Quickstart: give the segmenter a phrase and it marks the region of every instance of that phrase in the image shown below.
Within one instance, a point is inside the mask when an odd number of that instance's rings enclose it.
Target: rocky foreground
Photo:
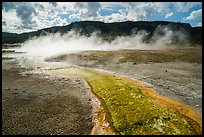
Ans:
[[[29,73],[24,72],[31,71],[18,65],[15,59],[6,57],[2,61],[3,68],[2,73],[3,90],[2,93],[2,133],[5,134],[90,134],[94,127],[93,118],[93,96],[89,93],[90,89],[83,80],[75,78],[71,78],[70,73],[62,73],[61,69],[55,71],[63,76],[52,77],[45,75]],[[201,112],[202,114],[202,59],[200,59],[202,52],[199,47],[194,50],[190,49],[191,50],[184,51],[185,55],[179,49],[178,52],[174,52],[180,57],[170,63],[168,60],[173,58],[175,55],[168,51],[163,54],[161,60],[157,60],[161,55],[154,51],[146,51],[151,54],[146,54],[142,59],[146,64],[141,63],[137,64],[138,59],[142,58],[135,58],[133,54],[126,54],[131,56],[125,56],[122,54],[122,60],[118,60],[118,56],[113,56],[107,52],[109,55],[103,53],[97,52],[90,56],[90,53],[84,55],[76,54],[74,60],[75,58],[76,65],[92,68],[104,71],[110,71],[114,74],[120,74],[140,80],[147,86],[153,89],[158,93],[173,100],[181,102]],[[69,55],[61,58],[48,59],[48,61],[60,61],[65,63],[69,63]],[[114,122],[119,123],[115,125],[123,133],[130,133],[126,127],[121,128],[120,122]],[[158,118],[155,120],[159,123],[162,120],[174,120],[170,118],[162,117],[162,119]],[[144,125],[145,121],[137,123],[141,126]],[[153,55],[150,61],[148,60],[148,55]],[[158,131],[162,133],[164,131],[160,129],[157,124]],[[99,131],[96,131],[97,134],[105,134]],[[137,124],[130,128],[133,129],[137,127]],[[80,76],[85,74],[75,73]],[[110,126],[108,122],[104,126]],[[174,56],[168,57],[169,53]],[[113,117],[117,119],[119,115]],[[189,134],[194,134],[193,131]],[[96,57],[92,58],[94,54]],[[188,54],[192,52],[194,54]],[[111,59],[105,59],[111,57]],[[164,59],[168,59],[165,62]],[[131,62],[133,59],[135,62]],[[166,128],[165,131],[167,133]]]
[[[65,135],[70,134],[81,134],[85,135],[90,133],[93,127],[92,118],[92,109],[91,100],[90,96],[87,91],[88,89],[84,85],[83,81],[76,79],[59,79],[55,78],[43,77],[38,74],[30,74],[22,75],[21,73],[27,70],[18,66],[14,60],[2,60],[2,88],[2,135],[16,135],[20,134],[27,135],[54,135],[61,134]]]

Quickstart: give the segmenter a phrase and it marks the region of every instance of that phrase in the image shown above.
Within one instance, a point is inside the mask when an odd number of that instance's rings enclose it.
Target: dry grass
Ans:
[[[200,46],[196,47],[185,47],[181,49],[182,48],[172,48],[156,50],[127,50],[107,51],[86,51],[76,54],[70,54],[62,55],[55,57],[53,57],[46,60],[49,61],[69,61],[69,59],[76,59],[76,61],[83,62],[94,61],[93,65],[108,64],[118,64],[122,63],[129,62],[133,63],[134,65],[143,63],[147,64],[148,63],[157,63],[168,62],[183,61],[193,63],[202,63],[202,48],[203,47]]]

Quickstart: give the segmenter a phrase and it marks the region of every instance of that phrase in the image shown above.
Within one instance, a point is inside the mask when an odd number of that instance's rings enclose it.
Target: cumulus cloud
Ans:
[[[32,23],[35,23],[32,21],[32,17],[37,14],[36,13],[36,12],[34,8],[29,4],[24,4],[26,5],[21,5],[17,8],[16,12],[17,16],[21,18],[22,22],[22,26],[26,28],[31,28],[32,30]]]
[[[145,2],[121,2],[120,5],[118,3],[117,5],[111,4],[110,7],[107,3],[106,6],[102,6],[105,8],[109,7],[108,8],[120,7],[122,8],[118,10],[118,13],[112,13],[112,14],[107,16],[103,16],[104,20],[108,22],[111,22],[115,20],[124,21],[128,20],[135,21],[145,20],[151,17],[157,16],[156,17],[163,15],[168,11],[169,11],[169,4],[165,2]],[[116,16],[120,17],[118,18],[120,19],[115,19]]]
[[[100,3],[96,2],[92,3],[94,2],[90,2],[87,4],[88,12],[88,16],[97,16],[97,12],[99,11],[101,7]]]
[[[4,20],[2,20],[2,26],[6,26],[6,21]]]
[[[173,12],[169,12],[171,13],[167,13],[165,17],[166,18],[167,18],[173,15]]]
[[[80,14],[78,12],[77,14],[73,14],[69,15],[69,19],[75,19],[80,17]]]
[[[57,6],[57,2],[49,2],[52,6],[56,7]]]
[[[4,20],[4,26],[2,26],[3,31],[8,32],[17,32],[15,33],[24,32],[33,31],[44,28],[55,26],[67,25],[68,24],[66,20],[67,19],[63,19],[58,16],[58,13],[62,13],[63,10],[58,3],[38,2],[32,2],[28,3],[20,2],[10,3],[5,2],[2,6],[2,20]]]
[[[2,5],[2,9],[6,11],[7,12],[12,9],[16,8],[17,4],[16,6],[17,3],[11,2],[3,2]]]
[[[169,7],[169,3],[159,2],[129,2],[125,3],[121,3],[126,6],[125,12],[127,16],[127,19],[130,20],[134,21],[145,20],[152,17],[159,17],[159,16],[161,17],[165,15],[166,15],[166,13],[170,11]]]
[[[2,25],[2,31],[7,32],[13,32],[13,31],[17,33],[19,33],[22,31],[19,31],[17,27],[20,26],[21,22],[21,19],[16,15],[16,11],[12,9],[13,10],[9,10],[7,13],[5,10],[2,10],[2,20],[4,23],[4,25]]]
[[[110,15],[104,17],[100,16],[98,20],[108,23],[113,22],[118,22],[127,21],[127,20],[126,16],[122,15],[119,13],[114,13]]]
[[[196,25],[197,26],[201,26],[202,28],[202,23],[201,22]]]
[[[146,4],[149,4],[147,3],[141,3],[143,2],[138,3],[134,2],[135,3],[127,2],[129,3],[125,3],[123,4],[127,6],[127,9],[126,7],[125,11],[127,14],[128,21],[129,20],[136,21],[147,18],[147,15],[150,15],[146,12],[150,11],[151,7],[148,7],[147,9]]]
[[[201,3],[197,2],[180,2],[176,3],[168,2],[2,2],[2,20],[4,20],[4,23],[2,27],[3,31],[17,32],[24,32],[36,30],[53,26],[57,26],[66,25],[76,20],[84,21],[82,20],[102,21],[108,23],[108,22],[123,21],[128,21],[126,20],[134,21],[160,19],[168,18],[173,15],[176,17],[177,12],[181,12],[183,13],[196,6],[201,5]],[[202,17],[198,14],[203,10],[193,12],[185,19],[190,21]],[[111,9],[114,12],[110,12]],[[109,12],[111,14],[105,14]],[[16,19],[16,21],[13,20]]]
[[[75,2],[57,2],[57,5],[55,9],[56,10],[60,13],[63,14],[70,14],[74,12],[74,14],[77,10],[77,8],[75,6]]]
[[[192,11],[191,13],[187,18],[186,16],[186,20],[191,20],[195,19],[202,18],[202,9],[198,9],[200,10]]]
[[[77,15],[78,19],[79,18],[82,18],[82,20],[85,20],[90,17],[94,17],[93,18],[98,16],[98,13],[101,8],[101,4],[98,2],[86,2],[88,3],[81,2],[77,2],[76,1],[75,6],[79,11],[79,12],[78,14],[74,14],[76,15],[71,17],[73,18],[74,17]]]
[[[170,7],[172,3],[168,2],[156,2],[152,5],[156,7],[154,8],[158,11],[157,12],[161,13],[162,12],[169,12],[170,11]]]
[[[10,32],[10,31],[13,32],[13,31],[17,33],[18,33],[24,30],[33,30],[32,27],[35,22],[32,20],[33,16],[36,16],[37,14],[34,7],[33,7],[31,3],[17,2],[4,2],[2,6],[2,20],[6,21],[4,26],[2,26],[3,31]]]
[[[176,11],[181,12],[186,12],[190,10],[192,8],[201,4],[200,2],[176,2],[173,4],[173,8],[174,7]]]

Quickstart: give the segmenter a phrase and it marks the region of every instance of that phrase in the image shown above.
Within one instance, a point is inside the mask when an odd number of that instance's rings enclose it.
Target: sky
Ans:
[[[189,23],[193,27],[198,26],[202,26],[202,2],[2,2],[2,32],[20,33],[33,31],[54,26],[62,26],[67,25],[73,22],[80,21],[88,20],[93,21],[101,21],[107,23],[113,22],[134,21],[171,21],[176,22]]]

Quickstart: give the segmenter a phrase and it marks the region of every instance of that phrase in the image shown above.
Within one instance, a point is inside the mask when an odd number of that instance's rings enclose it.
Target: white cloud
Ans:
[[[94,17],[98,15],[98,11],[102,8],[101,7],[100,3],[96,2],[92,3],[94,2],[88,2],[87,4],[88,14],[87,12],[88,16],[90,16]]]
[[[68,25],[67,21],[65,20],[67,19],[62,19],[58,16],[48,16],[48,17],[44,19],[45,18],[40,18],[37,16],[32,19],[36,22],[34,26],[32,27],[37,30],[37,29],[41,29],[50,27],[55,26],[59,26]]]
[[[166,18],[167,18],[173,15],[173,12],[169,12],[171,13],[167,13],[165,17]]]
[[[16,2],[12,3],[8,2],[3,4],[2,11],[2,27],[3,31],[18,32],[23,32],[36,30],[53,26],[68,25],[72,20],[77,18],[81,20],[88,20],[108,22],[114,22],[130,20],[132,21],[147,20],[150,18],[154,20],[154,17],[159,18],[167,18],[171,16],[176,14],[176,11],[181,12],[186,12],[190,9],[198,5],[202,4],[198,2],[180,2],[176,3],[168,2],[57,2],[53,5],[48,2]],[[197,11],[193,11],[185,20],[192,20],[198,18],[202,16],[202,9]],[[113,13],[110,15],[102,16],[98,13],[101,9],[106,10],[113,10]],[[29,10],[31,12],[24,12]],[[24,8],[21,6],[24,5]]]
[[[53,25],[51,26],[59,26],[68,25],[66,21],[66,19],[62,19],[58,16],[51,21],[49,22]]]
[[[76,13],[78,14],[73,14],[69,15],[69,19],[73,19],[80,18],[80,13]]]
[[[156,11],[160,13],[163,12],[169,12],[170,10],[169,6],[172,4],[169,2],[154,2],[153,6],[155,6],[155,9],[158,10]]]
[[[101,4],[101,8],[104,9],[114,9],[116,7],[124,5],[123,4],[119,2],[98,2]]]
[[[93,6],[91,7],[96,7],[94,11],[93,8],[90,8],[85,4],[87,3],[76,3],[75,9],[76,8],[80,11],[77,13],[73,14],[69,16],[70,19],[79,18],[82,20],[95,20],[100,19],[98,20],[106,22],[121,21],[130,20],[132,21],[145,20],[149,18],[149,17],[160,16],[165,16],[169,10],[169,3],[163,2],[154,2],[156,3],[150,2],[120,2],[116,3],[110,2],[112,3],[100,2],[101,6]],[[101,16],[95,11],[99,11],[101,9],[111,9],[118,8],[118,6],[123,9],[118,9],[118,13],[114,13],[110,15],[105,16]]]
[[[98,16],[98,13],[101,8],[101,4],[98,2],[85,2],[87,3],[83,2],[76,2],[74,6],[75,6],[75,10],[76,9],[80,12],[74,16],[75,15],[71,16],[72,18],[76,16],[77,15],[77,17],[82,19],[83,20],[89,19],[90,18],[94,18]]]
[[[4,10],[2,10],[2,21],[6,22],[4,23],[6,24],[2,26],[2,31],[7,32],[11,32],[15,31],[16,33],[16,30],[18,34],[19,33],[17,29],[17,26],[20,26],[21,22],[21,19],[16,15],[16,11],[14,10],[10,10],[7,12]]]
[[[201,22],[197,24],[196,27],[201,26],[202,28],[202,23]]]
[[[176,11],[179,12],[187,12],[192,8],[201,4],[200,2],[176,2],[174,3],[173,4],[173,5]]]
[[[105,22],[108,23],[113,22],[117,22],[126,21],[127,19],[127,17],[122,15],[118,13],[115,13],[108,16],[105,16],[105,18],[103,17],[102,16],[100,20]]]
[[[2,11],[2,21],[4,21],[4,26],[2,26],[3,31],[8,32],[14,32],[19,33],[33,31],[44,28],[46,28],[54,26],[59,26],[66,25],[68,24],[65,18],[63,19],[59,18],[61,17],[57,15],[60,13],[66,13],[62,7],[62,5],[57,3],[57,5],[56,6],[52,6],[50,3],[44,2],[31,2],[29,3],[16,3],[17,6],[15,8],[7,10],[3,8]],[[32,11],[30,11],[30,15],[28,12],[25,12],[26,7],[27,8],[32,9]],[[68,3],[63,6],[73,5],[75,3]]]
[[[202,18],[202,9],[198,9],[200,10],[192,11],[190,15],[191,16],[186,17],[186,20],[191,20],[195,19]]]
[[[17,21],[19,24],[20,20],[20,19],[16,14],[15,10],[10,10],[9,12],[5,12],[5,10],[2,10],[2,19],[4,19],[4,20],[16,23]]]
[[[124,2],[126,3],[121,3],[128,8],[124,9],[126,10],[128,20],[132,20],[136,21],[141,20],[145,20],[152,17],[161,17],[165,16],[169,11],[170,13],[170,9],[169,7],[170,3],[166,2]]]

